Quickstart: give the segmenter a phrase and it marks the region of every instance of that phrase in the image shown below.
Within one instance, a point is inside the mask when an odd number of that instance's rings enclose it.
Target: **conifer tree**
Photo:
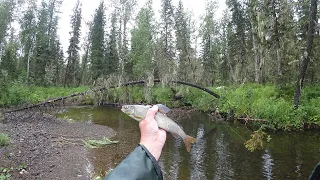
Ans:
[[[22,51],[22,62],[20,63],[20,67],[19,69],[26,72],[26,80],[27,84],[29,82],[30,70],[31,57],[32,57],[35,44],[36,32],[37,27],[36,24],[36,13],[37,8],[35,0],[30,0],[32,1],[29,1],[27,10],[23,13],[23,17],[20,20],[20,30],[21,28],[20,35],[20,39]]]
[[[191,60],[192,52],[193,51],[191,47],[191,34],[190,19],[187,15],[184,9],[182,1],[180,0],[179,3],[178,7],[175,14],[175,19],[176,39],[176,46],[178,55],[179,69],[178,71],[180,75],[180,79],[184,81],[190,81],[191,79],[187,78],[191,71],[192,72],[191,68],[192,64]]]
[[[111,28],[110,33],[108,37],[106,48],[106,52],[105,56],[106,60],[105,59],[106,65],[105,63],[106,69],[106,75],[112,74],[118,72],[120,68],[119,65],[119,59],[117,45],[117,23],[117,15],[114,11],[111,16]]]
[[[78,82],[77,79],[78,72],[79,68],[79,52],[80,48],[79,46],[81,31],[80,33],[82,15],[81,14],[81,5],[79,0],[78,0],[73,10],[73,14],[71,18],[71,26],[72,30],[70,33],[71,35],[70,42],[68,50],[68,54],[66,71],[65,76],[64,85],[74,85]]]
[[[153,41],[154,33],[154,28],[152,23],[153,19],[153,12],[150,4],[148,5],[140,10],[136,19],[136,27],[133,28],[131,32],[131,57],[133,64],[133,71],[135,79],[145,79],[149,77],[147,76],[153,75],[155,62],[154,61],[154,39]]]
[[[90,55],[91,63],[91,71],[93,80],[96,80],[103,75],[105,66],[104,68],[105,62],[104,64],[105,58],[104,59],[105,51],[104,43],[105,35],[104,31],[105,27],[105,6],[102,0],[101,2],[95,13],[92,27],[91,32],[91,51]]]

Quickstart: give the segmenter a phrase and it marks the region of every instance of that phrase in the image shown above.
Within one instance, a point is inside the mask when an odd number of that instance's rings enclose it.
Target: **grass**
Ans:
[[[47,87],[29,86],[21,85],[18,83],[14,83],[14,84],[6,89],[0,96],[0,107],[13,106],[20,105],[26,103],[38,103],[51,98],[55,98],[63,96],[66,96],[74,93],[86,91],[89,88],[87,87],[68,88],[62,87]]]
[[[0,136],[0,147],[2,147],[6,146],[10,144],[10,139],[8,135],[6,134],[1,133]]]
[[[170,87],[157,84],[152,89],[146,89],[145,86],[132,86],[110,89],[99,94],[95,93],[90,93],[82,99],[82,104],[89,105],[95,104],[101,99],[110,102],[135,104],[140,103],[156,104],[159,103],[164,104],[171,108],[187,105],[191,106],[196,109],[203,111],[216,110],[220,112],[229,112],[232,108],[237,116],[248,116],[252,118],[268,120],[267,127],[278,129],[301,129],[304,123],[312,123],[320,125],[320,86],[309,86],[303,88],[300,107],[296,111],[293,107],[294,86],[279,86],[273,85],[247,84],[231,87],[207,87],[221,96],[218,100],[206,92],[187,86],[174,86],[176,94],[174,94]],[[61,87],[48,87],[26,86],[15,83],[0,94],[0,106],[10,106],[19,105],[25,103],[38,103],[48,99],[69,95],[73,93],[86,91],[88,87],[67,88]],[[173,101],[175,95],[179,95],[183,97],[180,101]]]

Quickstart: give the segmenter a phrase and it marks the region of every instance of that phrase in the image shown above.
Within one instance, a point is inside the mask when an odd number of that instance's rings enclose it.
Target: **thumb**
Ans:
[[[145,120],[148,121],[149,121],[153,120],[155,116],[158,111],[158,106],[154,105],[153,107],[149,109],[146,115],[146,116]]]

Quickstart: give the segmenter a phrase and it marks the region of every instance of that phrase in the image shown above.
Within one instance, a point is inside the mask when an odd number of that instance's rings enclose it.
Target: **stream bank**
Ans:
[[[83,139],[99,139],[105,137],[110,137],[115,135],[115,131],[108,127],[85,122],[73,122],[58,119],[50,115],[29,111],[27,112],[24,111],[12,114],[6,114],[0,125],[0,133],[8,134],[11,140],[10,146],[0,147],[0,167],[8,169],[12,179],[26,179],[30,180],[37,179],[66,179],[70,180],[77,179],[81,179],[86,180],[92,178],[93,174],[93,167],[87,157],[88,152],[81,141]]]

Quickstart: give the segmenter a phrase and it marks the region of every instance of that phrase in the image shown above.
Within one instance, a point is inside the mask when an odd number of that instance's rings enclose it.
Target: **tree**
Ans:
[[[192,65],[191,58],[193,50],[191,47],[191,30],[190,19],[186,13],[183,7],[182,1],[180,0],[179,3],[177,10],[175,14],[175,19],[176,39],[176,44],[178,55],[179,69],[178,71],[180,75],[180,79],[184,81],[192,81],[189,77],[190,72],[192,72]]]
[[[131,32],[131,57],[133,65],[133,72],[135,79],[146,79],[149,75],[153,76],[155,63],[154,60],[154,39],[153,41],[154,34],[154,28],[152,24],[153,18],[153,12],[150,3],[149,6],[145,7],[140,10],[136,19],[136,27],[133,28]]]
[[[234,81],[239,82],[243,82],[245,79],[245,70],[246,66],[245,66],[247,58],[247,31],[248,26],[247,20],[245,14],[246,10],[244,6],[245,5],[240,2],[242,1],[234,0],[227,0],[226,3],[229,8],[230,8],[231,14],[230,32],[228,42],[229,40],[229,55],[230,67],[232,70],[234,74],[232,76],[234,77]]]
[[[81,33],[80,32],[82,15],[81,14],[81,5],[79,0],[78,0],[73,10],[73,14],[71,17],[71,26],[72,30],[70,33],[71,35],[69,47],[67,52],[68,54],[66,72],[65,76],[64,85],[75,85],[77,81],[77,72],[79,68],[79,54],[80,46],[79,48],[80,37]]]
[[[297,109],[300,103],[302,89],[304,80],[308,66],[309,63],[312,50],[314,36],[315,30],[315,25],[317,21],[317,0],[311,0],[310,9],[310,15],[308,31],[307,36],[307,43],[306,50],[303,52],[301,65],[300,68],[298,79],[296,83],[296,85],[294,97],[294,104]]]
[[[116,27],[117,19],[117,15],[115,11],[111,16],[111,28],[109,36],[107,41],[105,59],[106,57],[105,63],[106,61],[105,67],[106,65],[106,70],[105,74],[107,75],[112,74],[118,72],[120,68],[119,65],[119,59],[117,45],[117,25]]]
[[[91,68],[92,76],[93,80],[96,80],[103,75],[104,71],[104,64],[105,57],[104,59],[105,52],[104,41],[105,35],[104,31],[105,23],[105,9],[103,1],[102,0],[95,14],[91,31],[91,52],[90,56],[91,62]]]
[[[91,77],[91,75],[89,72],[89,65],[88,67],[89,59],[89,55],[91,47],[91,41],[92,35],[91,37],[92,22],[87,22],[86,24],[89,30],[89,32],[85,35],[84,40],[84,42],[82,46],[84,53],[82,56],[81,61],[81,67],[78,84],[86,84],[90,81]]]
[[[128,39],[128,24],[130,21],[132,17],[132,15],[137,4],[137,0],[116,0],[114,5],[117,10],[118,22],[117,42],[119,59],[120,63],[120,67],[121,71],[123,68],[123,72],[121,72],[123,78],[124,76],[126,80],[128,80],[132,79],[132,62],[129,55],[129,51],[128,46],[129,46]]]
[[[26,73],[26,80],[27,84],[29,81],[30,71],[30,67],[31,57],[32,57],[35,44],[36,32],[36,12],[37,8],[35,0],[31,0],[28,4],[28,9],[23,13],[23,17],[20,20],[20,30],[21,28],[20,35],[20,39],[22,51],[22,61],[20,65],[20,70],[25,71]]]
[[[18,47],[16,43],[11,39],[8,44],[7,44],[3,54],[2,55],[1,59],[0,68],[1,74],[5,73],[8,78],[6,79],[12,80],[16,79],[18,74],[17,73],[17,51]]]
[[[264,48],[265,49],[266,49],[263,45],[264,38],[265,34],[264,30],[265,28],[264,23],[265,25],[265,18],[263,13],[265,9],[264,10],[263,6],[260,1],[256,0],[249,0],[248,5],[249,3],[249,16],[251,28],[251,36],[253,49],[253,53],[255,65],[255,77],[254,79],[256,83],[262,83],[264,78],[264,65],[265,59],[262,53]]]
[[[2,46],[4,42],[4,38],[7,34],[7,31],[10,24],[13,20],[13,13],[15,6],[15,0],[2,0],[4,1],[0,1],[0,37],[0,51]]]
[[[215,27],[217,26],[214,20],[213,21],[215,11],[216,9],[216,3],[211,1],[206,4],[206,13],[202,24],[201,31],[200,33],[202,37],[201,38],[201,52],[203,71],[203,79],[206,85],[212,85],[214,80],[214,72],[217,68],[215,61],[217,62],[217,55],[218,53],[214,44],[216,39],[215,38],[215,31],[216,31]]]
[[[173,7],[172,2],[171,0],[162,0],[161,21],[159,25],[160,37],[156,40],[157,42],[157,50],[155,51],[158,51],[156,58],[157,65],[157,69],[155,74],[156,78],[166,79],[170,77],[175,79],[177,75],[177,64],[174,60],[176,59],[175,46],[174,32],[175,32],[175,23]]]
[[[34,52],[33,73],[33,77],[37,85],[43,85],[53,83],[54,78],[53,73],[50,67],[53,63],[54,65],[55,55],[60,52],[56,52],[57,32],[58,18],[59,8],[62,2],[63,1],[57,0],[49,0],[47,1],[43,0],[41,4],[41,8],[39,10],[38,20],[36,34],[36,42]]]

